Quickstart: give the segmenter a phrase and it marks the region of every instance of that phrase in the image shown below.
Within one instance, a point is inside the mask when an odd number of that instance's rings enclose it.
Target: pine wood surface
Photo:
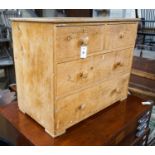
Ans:
[[[64,133],[66,129],[112,104],[120,100],[124,100],[127,96],[128,90],[128,85],[130,74],[132,61],[134,42],[135,42],[137,26],[137,21],[131,20],[115,20],[115,24],[111,20],[104,22],[103,20],[100,24],[95,18],[93,25],[92,23],[83,24],[84,21],[79,19],[79,23],[68,23],[64,25],[61,25],[47,22],[36,22],[36,19],[32,22],[26,20],[21,22],[22,19],[12,21],[13,35],[13,42],[18,96],[18,104],[21,111],[29,115],[45,128],[46,132],[55,137]],[[84,45],[88,47],[87,57],[84,59],[80,59],[80,48]],[[90,19],[85,21],[90,22]]]

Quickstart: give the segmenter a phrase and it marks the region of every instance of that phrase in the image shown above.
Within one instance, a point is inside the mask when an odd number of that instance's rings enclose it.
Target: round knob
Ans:
[[[121,39],[124,38],[124,33],[122,31],[119,36]]]
[[[119,88],[116,88],[116,93],[120,93],[121,92]]]
[[[83,110],[86,106],[85,104],[81,104],[78,108],[79,110]]]
[[[117,62],[116,65],[118,66],[122,66],[122,63],[121,62]]]
[[[91,65],[90,70],[93,70],[95,68],[92,66]]]
[[[111,95],[113,95],[117,93],[121,93],[121,90],[119,88],[115,88],[111,93]]]
[[[120,67],[124,65],[120,62],[116,62],[118,63],[115,63],[113,68],[115,69],[116,68],[120,66]]]
[[[67,39],[69,42],[72,38],[73,37],[69,35],[68,37],[67,35]]]
[[[84,36],[82,37],[81,38],[81,44],[84,45],[88,45],[89,37],[88,36]]]
[[[85,73],[81,72],[80,75],[81,78],[87,78],[88,77],[88,73]]]

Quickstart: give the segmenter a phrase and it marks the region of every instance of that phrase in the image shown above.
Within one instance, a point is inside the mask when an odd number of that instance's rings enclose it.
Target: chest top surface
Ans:
[[[115,19],[117,18],[110,18],[94,17],[88,17],[90,18],[82,17],[84,18],[78,17],[75,18],[71,17],[61,17],[47,18],[44,17],[40,18],[11,18],[12,21],[28,22],[43,22],[58,23],[83,23],[94,22],[92,23],[97,22],[136,22],[140,20],[136,18],[124,18],[126,19],[119,18]]]

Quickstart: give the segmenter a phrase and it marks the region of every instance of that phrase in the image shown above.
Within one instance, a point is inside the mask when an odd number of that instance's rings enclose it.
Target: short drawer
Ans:
[[[94,56],[89,57],[85,59],[82,59],[74,61],[57,64],[57,76],[56,80],[57,90],[57,96],[61,96],[78,89],[83,88],[92,83],[104,80],[110,77],[111,74],[113,74],[112,72],[115,59],[115,52],[111,52],[111,53],[102,54]]]
[[[128,49],[121,50],[117,51],[116,49],[115,53],[116,51],[115,61],[113,67],[114,74],[116,74],[122,72],[130,72],[132,62],[133,50],[134,49],[130,48]]]
[[[56,30],[56,42],[55,46],[56,52],[56,56],[57,62],[60,62],[72,59],[73,58],[80,58],[80,50],[82,45],[86,45],[88,50],[87,53],[88,55],[92,53],[94,53],[100,51],[104,49],[104,25],[94,25],[90,26],[73,26],[57,27]]]
[[[131,46],[134,46],[134,43],[136,38],[137,24],[110,24],[106,26],[106,40],[105,38],[106,46],[105,44],[106,49],[124,48]]]
[[[69,127],[78,122],[84,119],[106,107],[117,101],[125,98],[127,93],[127,84],[129,76],[129,74],[126,74],[119,78],[114,79],[112,80],[108,80],[104,82],[87,89],[84,90],[72,95],[70,95],[61,99],[58,99],[55,106],[56,112],[55,110],[56,122],[56,126],[57,130],[60,130],[64,128]]]

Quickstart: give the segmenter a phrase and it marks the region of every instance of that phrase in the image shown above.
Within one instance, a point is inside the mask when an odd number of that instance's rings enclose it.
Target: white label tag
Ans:
[[[86,58],[87,56],[87,46],[81,46],[80,57],[81,58]]]

